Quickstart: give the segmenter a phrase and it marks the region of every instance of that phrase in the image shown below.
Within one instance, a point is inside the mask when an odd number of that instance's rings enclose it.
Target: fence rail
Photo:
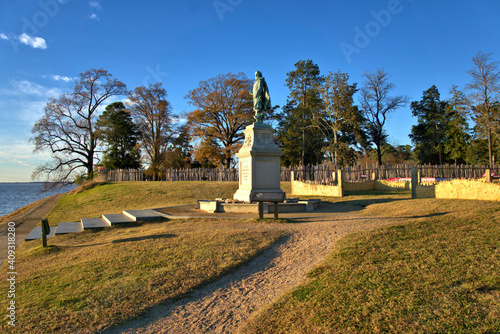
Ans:
[[[410,178],[412,168],[417,166],[422,177],[448,178],[455,179],[477,179],[482,178],[488,168],[494,175],[500,175],[500,166],[491,167],[486,165],[420,165],[416,166],[404,164],[405,165],[366,165],[346,167],[342,168],[344,181],[361,181],[369,179],[375,179],[384,180],[394,178]],[[233,168],[211,169],[201,168],[199,169],[169,169],[165,171],[165,177],[161,179],[167,181],[239,181],[239,175],[238,170]],[[293,171],[297,180],[313,181],[319,183],[327,183],[336,179],[335,174],[339,167],[329,164],[323,164],[321,165],[316,165],[289,167],[281,167],[280,178],[283,182],[291,181],[291,172]],[[106,181],[145,181],[143,169],[124,169],[122,170],[106,170],[98,172],[98,176]]]

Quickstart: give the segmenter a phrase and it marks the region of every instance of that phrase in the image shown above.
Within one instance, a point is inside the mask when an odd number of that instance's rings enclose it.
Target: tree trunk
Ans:
[[[338,144],[337,146],[338,140],[338,136],[336,131],[334,131],[334,162],[335,166],[337,165],[338,155]]]
[[[378,161],[378,165],[380,166],[382,165],[382,161],[381,146],[380,142],[378,142],[376,146],[377,146],[377,151]]]
[[[492,135],[491,128],[489,128],[488,131],[488,140],[489,158],[489,165],[492,166],[493,166],[493,162],[492,157],[493,157],[492,140]]]

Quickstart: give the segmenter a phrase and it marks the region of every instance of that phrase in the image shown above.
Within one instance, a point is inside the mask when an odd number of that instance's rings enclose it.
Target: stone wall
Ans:
[[[354,192],[359,191],[388,190],[408,190],[412,188],[410,182],[395,182],[370,180],[361,182],[342,182],[340,186],[313,184],[293,180],[292,183],[292,195],[305,196],[322,196],[343,197],[344,191]]]
[[[417,187],[417,198],[431,198],[454,199],[468,199],[483,200],[500,201],[500,185],[497,183],[489,183],[479,180],[451,180],[453,181],[448,181],[431,184],[422,184]]]
[[[294,181],[293,178],[291,184],[292,191],[292,195],[305,196],[318,196],[339,197],[343,196],[342,186],[318,185],[306,183],[298,181]]]
[[[485,182],[485,180],[473,180],[457,179],[457,180],[428,183],[421,183],[416,188],[416,198],[431,198],[454,199],[472,199],[483,200],[500,201],[500,185],[498,182],[492,183]],[[371,180],[362,182],[340,182],[341,186],[323,185],[318,185],[306,183],[298,181],[292,181],[292,195],[297,196],[320,196],[343,197],[344,191],[354,192],[359,191],[384,190],[393,190],[397,189],[406,190],[411,190],[411,182],[403,182],[375,181]]]
[[[375,190],[398,190],[396,189],[405,190],[411,190],[411,182],[397,182],[381,180],[374,181],[375,183]]]

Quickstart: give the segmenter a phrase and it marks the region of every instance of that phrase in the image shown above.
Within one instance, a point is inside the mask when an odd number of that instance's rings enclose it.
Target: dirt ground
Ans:
[[[286,224],[242,224],[241,229],[277,229],[286,232],[286,237],[246,265],[214,282],[197,290],[189,296],[180,300],[153,308],[145,314],[122,325],[108,329],[105,333],[238,333],[245,320],[277,299],[279,296],[307,280],[307,273],[319,264],[332,250],[336,242],[349,233],[377,228],[390,225],[403,223],[409,219],[387,218],[370,218],[359,215],[360,206],[344,204],[332,204],[327,210],[323,210],[314,214],[308,213],[309,218],[302,218]],[[185,207],[176,209],[169,208],[162,211],[172,214],[184,215],[194,208]]]

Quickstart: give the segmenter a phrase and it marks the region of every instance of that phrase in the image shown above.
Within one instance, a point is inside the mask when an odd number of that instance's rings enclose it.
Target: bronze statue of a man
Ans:
[[[255,82],[253,88],[253,100],[254,104],[253,108],[255,113],[254,117],[257,124],[262,124],[264,117],[264,111],[271,109],[271,103],[268,86],[265,80],[260,71],[255,71]]]

